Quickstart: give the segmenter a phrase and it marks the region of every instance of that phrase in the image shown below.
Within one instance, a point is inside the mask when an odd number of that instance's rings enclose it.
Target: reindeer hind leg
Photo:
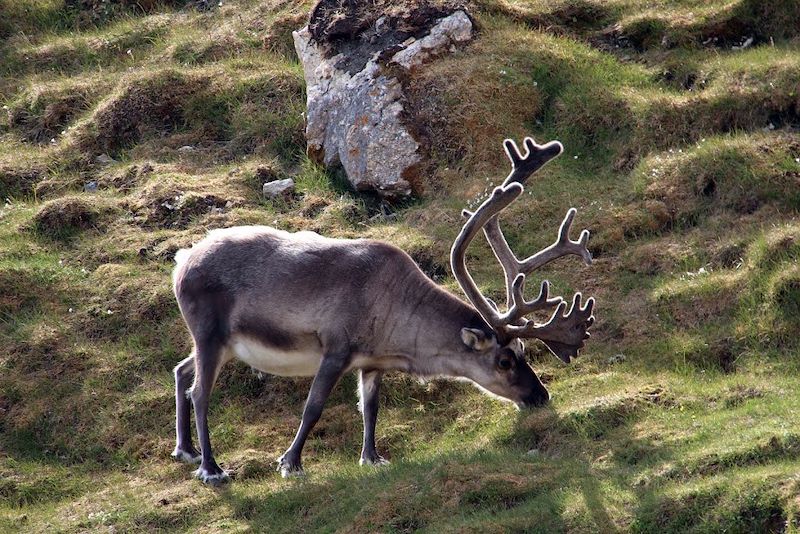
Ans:
[[[188,396],[188,392],[195,367],[195,350],[177,365],[174,370],[176,389],[175,397],[176,401],[176,446],[171,456],[177,460],[193,464],[200,463],[201,456],[192,443],[191,430],[191,406]]]
[[[194,406],[198,440],[200,444],[202,456],[200,466],[195,472],[195,476],[206,483],[217,485],[228,481],[230,477],[215,461],[211,447],[208,425],[208,414],[209,398],[220,369],[225,362],[223,347],[219,341],[214,340],[197,345],[195,360],[195,376],[190,395]]]

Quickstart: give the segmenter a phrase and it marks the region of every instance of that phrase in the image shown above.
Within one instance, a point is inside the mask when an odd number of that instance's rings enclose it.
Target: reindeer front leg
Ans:
[[[295,437],[290,447],[278,460],[278,470],[284,478],[292,476],[304,476],[301,460],[302,449],[309,434],[319,419],[328,396],[348,365],[350,358],[350,352],[335,352],[324,355],[319,369],[312,383],[304,409],[301,424]]]
[[[367,371],[361,370],[359,377],[359,385],[360,407],[362,412],[364,425],[363,444],[360,461],[360,465],[384,465],[390,463],[377,453],[375,442],[375,430],[379,404],[379,391],[382,375],[382,371]]]

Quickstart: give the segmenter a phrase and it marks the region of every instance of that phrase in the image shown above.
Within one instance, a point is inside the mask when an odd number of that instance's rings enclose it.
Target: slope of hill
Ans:
[[[312,2],[297,0],[227,0],[223,2],[102,2],[98,0],[0,0],[0,178],[0,529],[7,531],[146,531],[173,529],[301,531],[644,531],[800,531],[800,223],[800,27],[797,1],[475,0],[468,5],[481,28],[477,40],[413,78],[410,98],[420,112],[420,131],[430,140],[432,161],[422,198],[384,211],[375,199],[349,191],[339,174],[316,167],[304,157],[304,81],[291,43],[291,31],[303,25]],[[581,359],[566,367],[534,345],[529,355],[554,396],[552,406],[522,413],[462,384],[390,376],[383,391],[377,445],[394,463],[385,469],[359,468],[360,424],[352,375],[341,381],[305,450],[307,480],[281,480],[271,465],[294,436],[309,380],[256,376],[239,363],[226,366],[212,400],[211,431],[220,462],[237,473],[232,485],[216,490],[191,479],[191,468],[171,462],[174,405],[171,369],[189,350],[189,341],[169,288],[173,253],[216,227],[256,223],[333,235],[384,238],[407,250],[434,279],[457,291],[446,265],[462,208],[479,200],[508,172],[500,141],[526,135],[563,141],[567,152],[536,175],[505,221],[512,248],[527,254],[551,242],[567,208],[579,208],[576,226],[592,230],[593,267],[565,260],[543,273],[562,295],[581,288],[598,298],[596,332]],[[501,274],[487,247],[475,246],[472,269],[487,294],[503,293]],[[259,188],[266,179],[292,176],[300,194],[290,201],[264,201]]]

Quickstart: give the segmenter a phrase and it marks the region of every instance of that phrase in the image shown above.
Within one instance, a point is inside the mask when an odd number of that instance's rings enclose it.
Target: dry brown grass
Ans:
[[[530,81],[532,65],[518,57],[518,35],[509,30],[482,34],[467,50],[442,58],[409,81],[409,98],[415,114],[413,124],[438,164],[436,172],[448,171],[445,167],[459,168],[473,175],[480,175],[504,166],[504,154],[500,149],[502,140],[507,137],[519,138],[527,132],[527,126],[541,115],[543,101],[540,92]],[[428,186],[438,188],[437,178],[431,178]]]

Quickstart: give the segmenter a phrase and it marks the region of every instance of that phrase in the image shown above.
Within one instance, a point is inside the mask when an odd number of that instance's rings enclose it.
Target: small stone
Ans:
[[[541,455],[541,451],[538,449],[534,448],[527,451],[526,456],[531,457],[538,457]]]
[[[84,192],[91,193],[93,193],[97,191],[98,185],[96,181],[91,181],[84,184]]]
[[[106,155],[105,153],[100,155],[95,158],[95,162],[100,164],[103,165],[109,165],[117,162],[107,154]]]
[[[281,196],[285,197],[291,195],[295,189],[294,179],[288,178],[287,179],[277,180],[265,183],[262,190],[265,197],[272,199]]]
[[[614,364],[622,362],[626,360],[626,356],[622,353],[619,353],[609,357],[608,362],[610,364]]]
[[[754,41],[754,37],[749,37],[739,46],[732,46],[733,51],[734,50],[742,50],[746,49],[752,45]]]
[[[195,147],[189,145],[185,145],[178,148],[178,152],[186,153],[187,152],[191,152],[195,151]]]

